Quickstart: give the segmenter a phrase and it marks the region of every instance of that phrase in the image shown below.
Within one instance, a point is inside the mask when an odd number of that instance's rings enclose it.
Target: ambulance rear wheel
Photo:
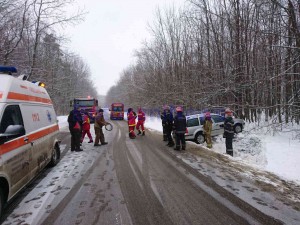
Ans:
[[[60,150],[59,146],[55,146],[55,148],[53,150],[50,163],[48,164],[52,167],[55,166],[58,162],[60,158]]]
[[[0,217],[1,219],[4,204],[4,197],[2,189],[0,187]]]

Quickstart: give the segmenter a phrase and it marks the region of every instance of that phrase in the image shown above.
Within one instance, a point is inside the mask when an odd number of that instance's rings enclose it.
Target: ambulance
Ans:
[[[14,77],[10,74],[17,72],[14,67],[6,67],[0,66],[0,216],[4,206],[10,200],[23,188],[48,164],[52,166],[56,165],[60,157],[60,151],[58,135],[59,131],[56,115],[52,102],[42,82],[31,82],[27,81],[25,76]]]

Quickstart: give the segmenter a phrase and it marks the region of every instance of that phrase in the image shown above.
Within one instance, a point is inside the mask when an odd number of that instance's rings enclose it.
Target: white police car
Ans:
[[[204,143],[205,139],[204,135],[203,134],[203,126],[205,118],[205,113],[200,113],[202,114],[198,114],[186,116],[187,124],[187,131],[188,131],[185,135],[185,139],[188,140],[192,140],[199,144]],[[212,131],[211,136],[215,136],[223,134],[224,130],[224,122],[225,118],[222,116],[217,114],[211,113],[212,125]],[[241,133],[244,128],[245,124],[244,120],[240,119],[234,118],[234,129],[235,133]]]

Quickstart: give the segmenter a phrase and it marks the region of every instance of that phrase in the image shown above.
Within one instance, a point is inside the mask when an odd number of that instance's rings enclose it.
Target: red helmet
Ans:
[[[230,108],[226,108],[225,111],[225,115],[230,116],[232,116],[232,110],[231,112]]]
[[[210,118],[211,116],[210,112],[206,112],[205,115],[205,117]]]

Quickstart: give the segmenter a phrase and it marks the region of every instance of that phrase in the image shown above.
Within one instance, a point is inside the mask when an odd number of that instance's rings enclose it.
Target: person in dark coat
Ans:
[[[183,115],[183,111],[182,107],[179,106],[175,108],[177,113],[176,116],[174,118],[174,124],[173,128],[176,136],[176,148],[175,146],[174,150],[180,150],[180,143],[181,145],[181,149],[184,150],[186,149],[185,135],[186,129],[186,118],[184,114]]]
[[[168,141],[167,136],[166,121],[165,115],[166,107],[167,106],[163,106],[163,110],[161,112],[162,127],[163,129],[163,141]]]
[[[233,148],[232,144],[234,135],[234,122],[232,116],[232,112],[228,107],[225,111],[224,131],[224,136],[226,144],[226,153],[232,156],[233,156]]]
[[[163,115],[165,122],[166,135],[167,137],[168,142],[167,146],[172,147],[176,144],[174,142],[171,133],[172,135],[173,125],[173,121],[174,121],[172,112],[170,111],[170,107],[168,106],[166,106],[164,111]]]
[[[71,151],[81,151],[84,150],[80,148],[81,137],[82,127],[82,115],[81,115],[79,106],[75,105],[73,110],[71,111],[70,112],[68,118],[69,128],[71,135]]]

